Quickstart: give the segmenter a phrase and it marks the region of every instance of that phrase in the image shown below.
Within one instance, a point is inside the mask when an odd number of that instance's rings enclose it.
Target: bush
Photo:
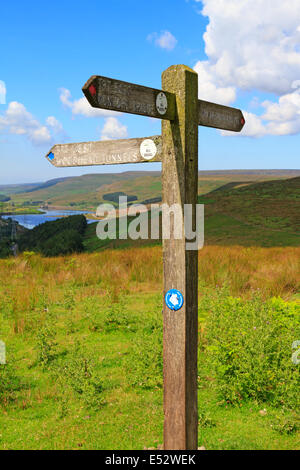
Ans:
[[[69,354],[67,359],[62,361],[58,366],[56,370],[55,377],[61,385],[62,391],[66,386],[71,388],[74,393],[82,399],[86,406],[90,408],[99,408],[104,405],[103,392],[103,383],[98,371],[97,371],[94,359],[86,354],[85,350],[77,344]]]
[[[150,320],[143,332],[139,331],[135,340],[135,344],[132,348],[125,364],[127,373],[128,381],[131,385],[146,389],[157,387],[161,388],[163,384],[163,331],[161,310],[161,306],[156,316]]]
[[[136,316],[128,312],[125,302],[121,301],[117,303],[113,303],[107,308],[101,329],[107,333],[114,331],[122,331],[129,332],[127,331],[135,332],[137,329],[137,324],[138,320]]]
[[[17,375],[13,366],[12,362],[5,364],[0,364],[0,404],[6,405],[10,402],[14,401],[16,397],[16,392],[21,389],[23,385],[20,379]]]
[[[11,244],[11,241],[7,238],[2,238],[0,241],[0,258],[6,258],[10,256],[12,256],[12,252],[10,248]]]
[[[300,339],[300,330],[299,305],[286,303],[280,299],[273,299],[267,302],[263,302],[259,295],[248,301],[230,297],[222,290],[200,305],[200,309],[209,311],[206,338],[207,344],[202,345],[208,354],[211,364],[215,371],[218,389],[220,394],[227,402],[234,403],[253,398],[259,402],[268,402],[276,406],[282,406],[299,409],[300,401],[299,397],[300,371],[299,366],[293,364],[291,359],[292,353],[292,344],[296,339]]]
[[[37,337],[37,349],[38,355],[37,360],[43,367],[47,367],[57,356],[57,349],[56,332],[53,326],[49,323],[48,323],[39,330]]]

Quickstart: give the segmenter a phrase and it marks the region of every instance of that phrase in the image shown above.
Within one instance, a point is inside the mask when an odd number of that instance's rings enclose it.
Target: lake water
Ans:
[[[38,225],[48,221],[53,221],[63,216],[66,216],[82,214],[88,214],[91,212],[85,211],[80,211],[64,210],[58,211],[52,210],[54,211],[47,211],[43,214],[31,214],[13,215],[1,216],[5,219],[10,218],[17,221],[21,225],[29,229],[31,229]],[[96,221],[94,220],[87,220],[88,224]]]

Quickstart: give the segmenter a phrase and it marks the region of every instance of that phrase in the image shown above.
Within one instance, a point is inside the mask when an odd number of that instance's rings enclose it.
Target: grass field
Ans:
[[[43,258],[29,253],[14,259],[0,260],[0,337],[7,346],[7,365],[0,365],[0,449],[139,449],[155,447],[162,442],[163,419],[162,398],[162,360],[161,351],[162,329],[162,259],[161,246],[113,250],[56,258]],[[206,246],[199,255],[199,445],[211,449],[300,449],[299,412],[296,389],[299,385],[299,366],[291,366],[291,339],[300,340],[299,305],[299,248],[271,248]],[[236,342],[238,355],[242,354],[248,371],[253,370],[251,396],[245,397],[241,387],[246,376],[243,370],[238,382],[233,378],[225,383],[220,373],[223,358],[235,357],[235,353],[224,350],[216,363],[215,339],[220,337],[226,346],[239,326],[250,330],[243,343]],[[264,358],[269,346],[275,358],[267,366]],[[218,326],[218,314],[222,319],[222,327]]]

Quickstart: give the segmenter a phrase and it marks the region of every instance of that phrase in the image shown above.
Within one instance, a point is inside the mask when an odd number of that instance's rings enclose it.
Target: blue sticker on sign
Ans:
[[[178,310],[183,306],[184,301],[182,293],[179,290],[175,289],[171,289],[166,293],[165,297],[165,301],[169,309],[177,311]]]
[[[48,159],[52,161],[54,158],[54,154],[51,152],[50,152],[47,157],[48,157]]]

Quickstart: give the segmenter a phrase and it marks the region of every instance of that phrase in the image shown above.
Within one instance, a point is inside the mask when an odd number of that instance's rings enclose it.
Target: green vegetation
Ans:
[[[300,192],[300,177],[288,180],[266,182],[235,189],[219,190],[198,197],[198,202],[205,205],[205,245],[234,245],[271,247],[276,246],[300,246],[299,218],[300,208],[299,196]],[[97,251],[107,248],[126,248],[130,246],[148,246],[160,244],[161,240],[119,240],[117,235],[117,240],[99,240],[96,235],[96,223],[89,225],[84,238],[85,250],[89,252]],[[128,226],[133,219],[128,217]],[[277,184],[280,185],[280,193],[277,189]],[[265,193],[269,195],[268,199],[264,198]]]
[[[205,245],[233,245],[269,247],[276,246],[300,246],[300,203],[299,199],[300,191],[300,177],[285,180],[270,181],[252,184],[239,181],[225,184],[224,186],[198,197],[198,202],[205,205]],[[117,240],[99,240],[96,234],[96,222],[77,230],[77,225],[69,226],[65,219],[61,222],[48,222],[30,232],[21,236],[19,246],[22,251],[34,251],[42,253],[47,256],[53,256],[84,251],[91,252],[111,248],[126,248],[136,246],[150,246],[160,244],[162,240],[120,240],[118,233],[119,222],[117,219]],[[9,248],[10,241],[11,227],[8,222],[1,227],[0,221],[0,256],[5,257],[12,253]],[[128,194],[121,191],[111,193],[104,193],[103,199],[116,203],[120,195]],[[161,197],[145,199],[143,203],[158,203]],[[126,184],[140,179],[137,177],[126,180]],[[32,206],[40,200],[30,202],[31,210],[38,211]],[[127,226],[131,223],[134,218],[128,217]],[[15,206],[14,209],[18,214],[21,209]],[[129,196],[129,200],[133,200],[138,196]],[[61,233],[66,230],[71,230],[71,232]],[[150,215],[149,217],[149,234],[150,230]],[[24,207],[24,211],[29,210]],[[56,186],[63,183],[59,182]]]
[[[12,255],[11,246],[11,241],[10,237],[1,237],[0,244],[0,258],[6,258]]]
[[[263,302],[258,293],[254,297],[247,301],[224,294],[220,289],[217,293],[202,300],[200,307],[205,324],[206,332],[202,342],[202,351],[207,353],[210,367],[214,371],[219,395],[226,403],[239,404],[251,398],[259,403],[268,403],[276,407],[293,410],[300,410],[300,399],[299,394],[300,378],[299,367],[291,362],[291,348],[295,335],[300,336],[300,306],[295,303],[285,303],[279,297]]]
[[[73,253],[78,253],[83,251],[82,237],[83,237],[87,224],[85,217],[82,215],[76,215],[63,218],[53,221],[44,223],[25,233],[18,239],[19,251],[34,251],[42,254],[46,256],[55,256]]]
[[[96,223],[87,225],[85,216],[77,215],[43,224],[30,231],[19,232],[19,246],[23,253],[15,258],[0,259],[0,339],[6,343],[7,364],[0,366],[0,449],[139,449],[158,446],[162,441],[163,424],[162,359],[162,249],[159,240],[99,240],[96,235]],[[205,248],[199,251],[199,345],[198,397],[199,407],[199,445],[211,449],[298,449],[300,432],[299,400],[300,366],[292,363],[292,343],[300,339],[299,242],[299,177],[279,181],[253,182],[263,176],[250,172],[225,174],[216,172],[202,180],[198,200],[205,205]],[[155,201],[160,198],[161,184],[158,174],[141,174],[95,175],[65,179],[37,189],[34,193],[10,194],[16,209],[34,208],[35,202],[63,203],[95,208],[107,195],[135,194],[139,201]],[[0,257],[10,255],[11,221],[0,220]],[[264,178],[275,178],[272,172]]]
[[[11,238],[12,234],[12,219],[10,218],[6,219],[2,219],[0,216],[0,258],[4,258],[8,257],[12,255],[11,246],[12,242]],[[17,222],[15,226],[16,232],[16,233],[18,237],[27,232],[27,231],[28,230],[21,226],[20,226]]]
[[[286,180],[264,182],[244,186],[232,189],[232,185],[221,188],[206,195],[201,196],[200,202],[205,204],[205,238],[209,244],[231,244],[235,243],[244,245],[273,246],[300,246],[300,177]]]
[[[103,200],[105,201],[109,201],[119,204],[119,197],[127,197],[127,201],[130,202],[137,201],[137,196],[132,195],[128,195],[121,191],[119,191],[117,192],[105,194],[103,196]]]
[[[158,446],[162,442],[163,426],[161,249],[154,247],[52,258],[26,253],[18,258],[0,261],[0,337],[7,345],[7,365],[0,365],[0,449],[140,449]],[[208,247],[199,254],[199,363],[198,386],[199,418],[199,445],[209,449],[299,449],[299,366],[293,365],[291,343],[300,338],[300,305],[290,299],[299,289],[299,266],[295,261],[300,252],[297,248],[272,249]],[[255,281],[262,289],[255,289]]]

